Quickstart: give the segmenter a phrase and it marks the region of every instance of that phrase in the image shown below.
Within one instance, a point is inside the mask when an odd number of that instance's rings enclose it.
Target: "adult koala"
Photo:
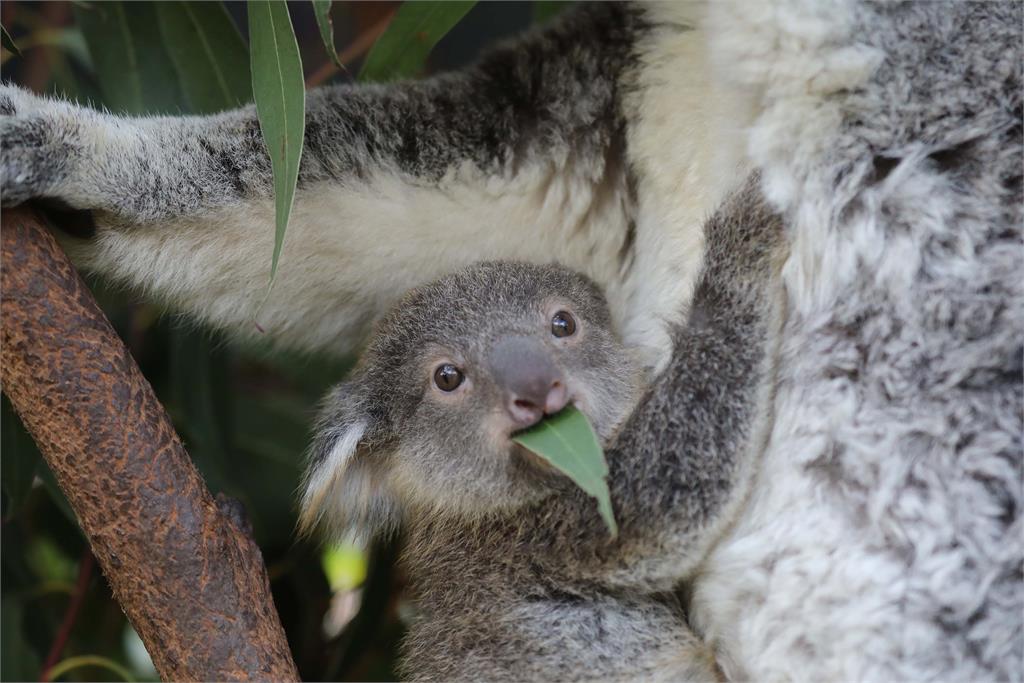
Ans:
[[[1022,492],[1022,333],[1021,166],[1022,6],[1017,2],[872,4],[850,0],[822,3],[782,0],[772,3],[590,5],[459,73],[389,86],[326,88],[309,94],[307,138],[295,207],[275,289],[261,308],[274,222],[269,167],[251,108],[205,118],[119,119],[5,87],[0,98],[0,186],[5,204],[46,196],[96,213],[97,234],[73,248],[81,263],[137,286],[210,323],[251,335],[255,322],[284,345],[343,353],[360,344],[370,323],[401,291],[479,259],[557,260],[592,277],[607,290],[616,326],[629,344],[645,348],[654,373],[668,358],[671,327],[683,319],[702,255],[702,220],[752,167],[761,170],[764,192],[787,222],[789,257],[782,272],[788,299],[775,399],[768,442],[751,496],[693,575],[690,615],[731,679],[1022,679],[1024,612]]]

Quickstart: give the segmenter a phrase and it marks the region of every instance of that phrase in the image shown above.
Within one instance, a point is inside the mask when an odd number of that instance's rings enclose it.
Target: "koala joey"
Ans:
[[[494,262],[478,264],[411,291],[384,317],[351,378],[329,394],[316,441],[304,505],[306,527],[325,511],[330,522],[352,531],[376,533],[393,529],[402,511],[411,516],[473,519],[488,513],[512,511],[537,500],[564,482],[550,467],[511,440],[511,436],[572,403],[589,417],[603,441],[609,442],[639,396],[641,368],[611,332],[608,309],[598,288],[585,278],[561,266]]]
[[[303,525],[307,529],[322,521],[336,532],[387,533],[402,523],[407,532],[403,558],[422,614],[405,645],[405,672],[414,679],[619,679],[708,680],[715,677],[713,658],[690,631],[674,593],[733,514],[753,471],[751,454],[764,436],[754,418],[770,396],[773,326],[778,318],[774,255],[778,224],[749,185],[709,222],[706,260],[687,325],[677,331],[672,363],[656,384],[641,396],[639,366],[615,337],[601,292],[588,280],[563,267],[494,262],[477,265],[411,291],[382,321],[354,374],[328,396],[314,445],[303,502]],[[590,497],[510,440],[512,435],[571,402],[589,417],[607,448],[612,499],[621,534],[611,539]],[[674,453],[658,448],[667,432],[682,446]]]

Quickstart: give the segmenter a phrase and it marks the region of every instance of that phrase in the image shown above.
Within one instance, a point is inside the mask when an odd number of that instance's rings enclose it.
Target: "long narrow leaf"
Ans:
[[[359,75],[359,81],[381,81],[394,80],[413,76],[421,70],[428,54],[437,43],[475,4],[475,0],[431,1],[403,2],[387,29],[376,42],[368,55]]]
[[[250,0],[248,5],[252,86],[262,133],[271,159],[274,181],[276,216],[275,241],[271,269],[271,283],[275,276],[296,188],[304,134],[304,82],[300,56],[286,3],[266,0]]]
[[[103,2],[86,5],[74,4],[74,11],[88,46],[106,106],[115,111],[132,114],[157,113],[177,113],[183,100],[173,64],[163,47],[154,4],[143,2]]]
[[[21,53],[6,28],[0,25],[0,43],[2,43],[2,47],[15,55],[20,55]]]
[[[618,530],[611,506],[610,495],[607,483],[608,467],[597,437],[587,417],[571,405],[557,414],[547,418],[529,430],[514,437],[514,441],[545,459],[567,476],[582,489],[597,500],[599,511],[613,537],[617,536]]]
[[[210,113],[236,107],[253,101],[247,47],[222,2],[156,2],[160,30],[184,92],[194,113]]]
[[[345,68],[338,58],[337,52],[334,41],[333,30],[333,26],[330,13],[332,4],[332,0],[312,0],[315,15],[320,33],[326,50],[331,59],[340,69],[344,70]]]

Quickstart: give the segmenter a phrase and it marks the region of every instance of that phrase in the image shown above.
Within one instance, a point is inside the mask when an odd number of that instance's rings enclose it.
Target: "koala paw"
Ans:
[[[67,177],[76,154],[74,140],[76,129],[74,118],[66,115],[72,105],[56,101],[46,100],[14,86],[2,85],[0,89],[0,202],[4,206],[13,206],[30,199],[45,197],[59,197],[61,185]]]

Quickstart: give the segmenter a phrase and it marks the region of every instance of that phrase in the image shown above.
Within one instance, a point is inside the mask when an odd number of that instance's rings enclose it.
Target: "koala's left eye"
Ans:
[[[434,373],[434,381],[437,387],[443,391],[448,392],[454,391],[462,382],[464,378],[462,371],[452,364],[447,363],[438,367]]]
[[[552,334],[556,337],[567,337],[573,335],[576,330],[576,322],[573,316],[569,313],[565,311],[559,311],[553,316],[551,326]]]

